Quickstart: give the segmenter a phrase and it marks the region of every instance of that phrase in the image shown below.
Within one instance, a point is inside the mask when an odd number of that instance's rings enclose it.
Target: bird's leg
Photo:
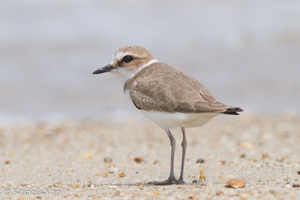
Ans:
[[[186,151],[187,143],[185,132],[185,128],[183,127],[181,127],[181,130],[183,135],[183,139],[181,144],[182,148],[182,157],[181,166],[181,170],[180,174],[179,183],[184,183],[183,177],[184,171],[185,155]]]
[[[175,178],[174,173],[174,159],[175,153],[176,141],[169,129],[167,129],[166,132],[169,138],[171,147],[171,158],[170,173],[169,177],[166,181],[158,182],[149,182],[149,184],[160,185],[166,185],[175,184],[179,184],[179,181]]]
[[[170,172],[169,179],[168,177],[167,182],[168,180],[172,182],[172,181],[176,181],[176,179],[174,175],[174,159],[175,155],[176,141],[171,132],[169,131],[171,130],[168,130],[166,131],[170,140],[171,150],[171,157]]]

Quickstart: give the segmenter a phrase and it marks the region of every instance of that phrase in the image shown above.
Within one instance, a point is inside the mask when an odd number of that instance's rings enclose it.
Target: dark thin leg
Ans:
[[[169,129],[167,129],[166,132],[169,138],[171,147],[171,158],[170,173],[169,177],[166,181],[158,182],[149,182],[149,184],[160,185],[164,185],[177,184],[181,183],[175,178],[174,173],[174,159],[175,153],[176,141]]]
[[[183,177],[184,171],[185,156],[186,152],[187,142],[185,133],[185,129],[186,128],[182,127],[181,128],[183,136],[183,139],[181,144],[182,148],[182,154],[181,169],[179,181],[180,183],[184,183]]]

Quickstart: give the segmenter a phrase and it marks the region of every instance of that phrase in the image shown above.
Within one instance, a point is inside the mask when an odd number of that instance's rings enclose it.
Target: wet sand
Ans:
[[[162,130],[153,124],[140,120],[129,120],[122,122],[106,122],[94,120],[68,121],[57,123],[10,123],[0,125],[0,156],[1,167],[0,190],[1,198],[10,199],[111,199],[258,199],[298,199],[300,194],[300,117],[293,115],[284,115],[259,117],[244,115],[238,116],[217,118],[200,128],[187,129],[188,146],[185,169],[185,185],[158,186],[148,185],[149,181],[159,181],[168,178],[170,150],[168,138]],[[177,141],[175,168],[176,175],[179,176],[181,151],[181,135],[179,129],[173,131]],[[245,181],[245,187],[236,189],[225,187],[227,182],[232,179],[237,179]]]

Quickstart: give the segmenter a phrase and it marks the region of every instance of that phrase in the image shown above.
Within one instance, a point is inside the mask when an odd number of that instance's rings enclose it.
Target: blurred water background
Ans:
[[[215,0],[166,1],[134,0],[113,1],[109,0],[68,1],[64,0],[1,0],[0,8],[0,122],[22,119],[43,120],[78,119],[126,119],[140,115],[128,98],[122,93],[123,85],[113,74],[91,75],[94,70],[111,62],[111,53],[121,47],[127,45],[140,45],[149,49],[156,58],[191,75],[203,83],[222,103],[242,107],[246,113],[259,114],[300,113],[300,0],[283,1],[279,0],[231,0],[227,1]]]

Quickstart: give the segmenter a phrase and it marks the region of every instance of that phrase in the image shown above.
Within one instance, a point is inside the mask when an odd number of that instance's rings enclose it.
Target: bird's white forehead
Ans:
[[[122,60],[123,57],[129,53],[123,52],[115,52],[115,54],[114,52],[112,56],[112,60],[111,64],[116,63],[121,60]]]

